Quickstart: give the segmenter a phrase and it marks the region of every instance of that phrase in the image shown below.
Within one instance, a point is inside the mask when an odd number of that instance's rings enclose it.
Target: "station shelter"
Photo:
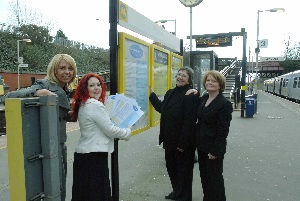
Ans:
[[[213,51],[190,51],[183,55],[183,65],[186,66],[190,66],[194,71],[194,77],[193,81],[194,87],[195,88],[202,93],[204,91],[202,83],[204,73],[211,70],[217,70],[218,64],[218,55]]]

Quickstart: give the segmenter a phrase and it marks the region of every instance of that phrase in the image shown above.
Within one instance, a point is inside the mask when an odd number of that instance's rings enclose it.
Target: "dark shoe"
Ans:
[[[164,197],[166,198],[165,199],[175,200],[175,194],[176,193],[172,192]]]

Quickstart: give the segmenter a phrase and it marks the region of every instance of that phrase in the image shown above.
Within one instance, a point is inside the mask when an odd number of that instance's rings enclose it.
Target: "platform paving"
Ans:
[[[224,167],[224,173],[226,193],[228,201],[300,201],[300,134],[299,130],[300,116],[300,106],[276,96],[258,90],[257,114],[250,118],[241,117],[241,111],[236,109],[233,113],[233,117],[228,138],[227,152],[225,156]],[[158,144],[159,125],[144,132],[134,136],[128,141],[119,141],[119,183],[119,200],[128,201],[161,201],[165,200],[163,196],[171,191],[170,182],[165,168],[164,151]],[[78,123],[68,124],[68,166],[67,189],[67,201],[71,200],[72,176],[72,168],[74,148],[79,137]],[[9,201],[9,190],[7,160],[7,150],[3,144],[0,148],[0,201]],[[195,164],[194,172],[193,193],[193,200],[198,201],[202,200],[202,192],[200,179],[199,175],[198,164]]]

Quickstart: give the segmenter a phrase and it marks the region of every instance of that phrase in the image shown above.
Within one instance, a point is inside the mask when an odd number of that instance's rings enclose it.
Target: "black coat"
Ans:
[[[151,93],[149,99],[153,106],[157,112],[161,113],[160,126],[159,144],[163,143],[163,148],[168,149],[175,149],[178,147],[184,149],[195,149],[195,136],[196,116],[195,109],[197,106],[196,102],[198,95],[189,94],[191,95],[185,95],[186,91],[191,87],[186,85],[182,87],[176,87],[173,89],[168,90],[164,97],[163,101],[159,100],[155,93]]]
[[[232,114],[233,110],[231,102],[220,93],[206,108],[205,104],[208,98],[208,94],[206,94],[201,98],[200,103],[197,112],[197,126],[196,143],[197,149],[203,152],[212,154],[214,156],[223,156],[226,152],[227,138],[229,131],[230,123],[232,119]]]

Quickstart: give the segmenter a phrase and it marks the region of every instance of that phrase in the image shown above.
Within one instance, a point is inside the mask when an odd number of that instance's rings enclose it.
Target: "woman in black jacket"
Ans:
[[[195,150],[195,129],[196,115],[194,111],[196,106],[197,96],[193,95],[185,95],[188,90],[192,88],[192,84],[193,70],[188,67],[179,68],[176,78],[176,88],[168,90],[164,97],[164,101],[160,101],[151,88],[151,93],[149,99],[155,110],[161,113],[160,126],[159,144],[163,143],[163,147],[165,150],[165,154],[166,166],[170,179],[173,191],[169,194],[165,196],[165,199],[191,201],[192,199],[192,185]]]
[[[225,88],[226,79],[219,71],[210,71],[205,73],[203,80],[203,85],[207,92],[206,94],[202,96],[197,111],[197,121],[196,144],[198,155],[199,167],[204,197],[203,201],[226,201],[223,173],[223,165],[224,155],[226,152],[227,137],[229,132],[230,123],[232,119],[232,114],[233,110],[231,102],[221,94]]]

